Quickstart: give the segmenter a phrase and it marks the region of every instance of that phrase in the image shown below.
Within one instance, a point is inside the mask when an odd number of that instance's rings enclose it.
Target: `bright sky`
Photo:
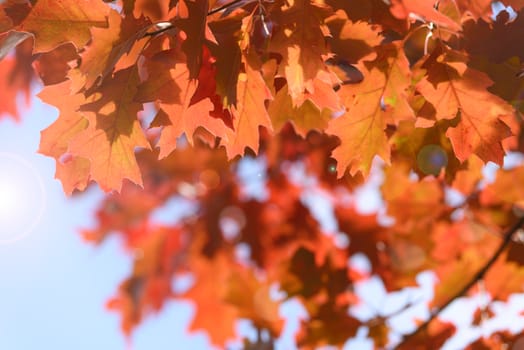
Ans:
[[[101,349],[126,350],[126,342],[119,329],[118,315],[105,311],[104,304],[130,270],[130,263],[121,250],[116,240],[110,240],[101,247],[97,248],[84,244],[78,234],[78,228],[90,226],[94,207],[102,194],[94,189],[84,195],[73,198],[66,198],[58,181],[54,179],[54,161],[37,153],[40,132],[56,118],[58,112],[53,108],[44,106],[36,98],[30,110],[24,111],[24,122],[18,125],[4,118],[0,119],[0,338],[0,349],[15,350],[86,350]],[[187,305],[179,305],[171,303],[159,316],[148,319],[137,331],[133,339],[133,350],[210,349],[203,334],[189,337],[184,334],[185,325],[191,317],[191,308]],[[44,202],[43,213],[39,214]]]

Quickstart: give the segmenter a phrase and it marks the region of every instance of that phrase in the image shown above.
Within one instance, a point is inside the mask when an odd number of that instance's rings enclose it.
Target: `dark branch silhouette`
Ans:
[[[510,242],[511,242],[514,235],[524,224],[524,217],[521,217],[516,223],[507,230],[502,241],[497,249],[493,254],[490,259],[486,261],[485,265],[479,270],[463,288],[450,298],[447,302],[433,310],[430,314],[430,317],[423,323],[418,326],[413,332],[403,335],[402,340],[395,346],[391,349],[396,350],[403,344],[427,328],[434,319],[455,300],[464,294],[473,286],[482,279],[496,261],[507,247]]]

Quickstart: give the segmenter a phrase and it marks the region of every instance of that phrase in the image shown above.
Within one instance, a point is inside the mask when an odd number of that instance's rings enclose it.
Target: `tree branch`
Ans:
[[[463,288],[454,295],[445,303],[431,312],[429,318],[423,323],[418,326],[413,332],[403,335],[402,340],[392,349],[394,350],[398,349],[403,344],[428,327],[431,322],[445,309],[454,301],[465,293],[480,280],[482,279],[506,248],[511,241],[513,236],[524,223],[524,217],[521,217],[514,225],[509,228],[504,236],[504,238],[497,249],[491,257],[485,264]]]

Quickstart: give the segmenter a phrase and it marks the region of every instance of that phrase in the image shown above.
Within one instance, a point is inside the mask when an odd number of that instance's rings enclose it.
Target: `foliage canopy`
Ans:
[[[235,336],[235,321],[245,318],[270,338],[245,343],[245,349],[270,349],[284,326],[278,307],[286,300],[298,299],[308,313],[295,340],[304,349],[328,345],[341,346],[364,326],[377,348],[438,349],[456,330],[453,324],[439,320],[440,311],[461,295],[477,292],[480,284],[493,301],[504,301],[524,288],[524,245],[520,242],[524,199],[524,165],[499,170],[494,180],[486,179],[482,169],[488,161],[502,166],[506,154],[523,155],[524,78],[521,68],[524,60],[524,1],[507,0],[497,4],[513,7],[494,14],[490,0],[213,0],[7,0],[0,3],[0,113],[19,119],[15,98],[22,92],[29,99],[31,83],[36,79],[45,85],[38,97],[59,110],[59,118],[42,132],[39,152],[56,160],[56,175],[67,194],[83,191],[94,182],[108,193],[96,213],[95,226],[82,232],[86,240],[100,245],[108,235],[120,235],[134,262],[133,270],[107,305],[121,314],[123,332],[130,333],[145,317],[173,299],[191,300],[197,308],[189,330],[206,330],[212,343],[220,347]],[[372,277],[380,279],[388,291],[401,291],[417,284],[416,275],[430,270],[436,277],[429,320],[408,334],[397,334],[390,320],[414,305],[410,300],[394,314],[377,313],[365,319],[352,312],[362,301],[355,287]],[[381,178],[384,213],[364,214],[355,209],[355,194],[373,169]],[[192,212],[162,225],[153,219],[155,210],[175,199],[191,205]],[[514,343],[521,335],[502,331],[477,339],[468,349],[501,349]],[[262,195],[251,195],[239,169],[251,158],[263,165],[255,176],[262,185]],[[327,228],[309,197],[323,198],[335,223]],[[176,282],[189,274],[195,279],[190,287],[178,291]],[[484,318],[490,315],[489,305],[479,311]],[[480,323],[478,315],[472,315],[472,324]],[[354,261],[367,260],[367,267]]]

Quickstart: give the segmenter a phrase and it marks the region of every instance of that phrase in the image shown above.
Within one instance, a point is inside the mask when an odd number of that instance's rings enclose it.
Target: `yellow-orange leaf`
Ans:
[[[103,27],[107,26],[106,16],[108,15],[109,7],[100,1],[82,0],[39,0],[34,6],[29,14],[18,28],[19,30],[33,33],[35,37],[34,52],[36,53],[49,51],[64,43],[70,41],[74,43],[77,48],[81,48],[91,39],[90,29],[94,27]]]
[[[397,125],[400,121],[414,119],[415,115],[408,102],[411,75],[408,62],[400,44],[396,42],[382,48],[379,52],[376,60],[366,65],[372,68],[362,67],[364,78],[363,82],[357,85],[346,85],[341,88],[340,93],[345,99],[346,113],[331,121],[326,132],[339,137],[341,141],[341,145],[333,151],[333,157],[338,160],[337,171],[340,177],[347,168],[352,176],[360,171],[365,175],[369,173],[374,156],[379,156],[388,164],[390,159],[390,148],[385,132],[387,124]]]
[[[340,138],[342,144],[334,150],[332,154],[337,161],[337,174],[342,177],[347,168],[352,176],[361,171],[365,176],[369,173],[373,159],[377,155],[389,164],[390,150],[385,131],[386,125],[380,103],[382,96],[382,91],[374,81],[383,79],[383,75],[376,69],[372,69],[359,90],[346,101],[347,110],[345,114],[330,121],[326,132]],[[355,87],[344,87],[343,90],[353,90]]]

